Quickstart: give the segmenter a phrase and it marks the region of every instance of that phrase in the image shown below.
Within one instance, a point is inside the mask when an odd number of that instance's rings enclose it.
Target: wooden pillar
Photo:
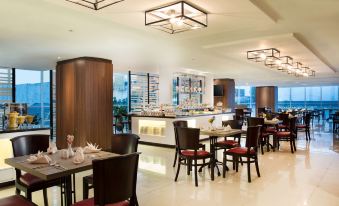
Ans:
[[[66,137],[68,134],[75,135],[74,146],[85,146],[87,142],[95,143],[104,149],[111,149],[111,138],[113,131],[112,126],[113,116],[112,112],[113,104],[113,93],[112,89],[113,79],[113,66],[111,60],[88,57],[81,57],[79,58],[57,62],[56,71],[56,141],[58,148],[67,148]]]
[[[234,109],[235,105],[235,83],[234,79],[214,79],[214,85],[223,85],[223,96],[214,96],[214,105],[216,105],[220,100],[223,104],[223,109],[228,108]]]
[[[256,111],[258,111],[258,108],[266,107],[270,107],[272,109],[272,113],[273,112],[277,111],[278,101],[278,88],[275,86],[264,86],[260,87],[256,87]]]

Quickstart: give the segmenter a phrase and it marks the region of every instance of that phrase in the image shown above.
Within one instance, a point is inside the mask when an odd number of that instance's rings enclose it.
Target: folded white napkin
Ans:
[[[80,163],[84,162],[85,158],[84,151],[80,146],[78,149],[77,147],[75,154],[73,158],[73,163],[76,164],[82,164]]]
[[[264,118],[264,121],[267,121],[267,118]]]
[[[87,146],[84,147],[84,152],[85,154],[92,153],[96,153],[102,150],[100,149],[102,148],[98,148],[98,145],[89,143],[87,141]]]
[[[32,155],[26,160],[30,163],[35,164],[47,164],[51,162],[51,158],[46,155],[42,154],[44,153],[39,151],[37,154],[33,155]]]
[[[49,148],[47,150],[48,155],[49,154],[53,154],[57,152],[58,149],[57,148],[55,143],[54,142],[50,142],[49,144]]]
[[[228,125],[225,127],[225,131],[229,131],[233,129],[230,127],[232,126]]]
[[[274,121],[278,121],[278,119],[276,118],[271,119]]]

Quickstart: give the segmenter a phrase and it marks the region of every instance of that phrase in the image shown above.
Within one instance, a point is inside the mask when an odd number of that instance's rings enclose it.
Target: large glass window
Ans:
[[[255,91],[255,87],[245,86],[236,86],[235,88],[236,90],[235,101],[239,108],[240,107],[244,107],[251,108],[252,110],[252,114],[254,114],[256,110],[256,106],[255,104],[256,100]]]
[[[16,85],[15,100],[16,103],[27,103],[27,114],[35,116],[34,123],[43,126],[50,127],[50,71],[42,71],[22,70],[16,69],[15,75],[16,79],[15,81]]]
[[[126,114],[128,110],[128,86],[129,88],[128,81],[128,74],[126,73],[114,73],[113,76],[113,111],[114,115],[124,113]]]
[[[319,109],[339,109],[339,86],[318,86],[316,87],[286,87],[278,88],[278,105],[279,109],[296,108]]]

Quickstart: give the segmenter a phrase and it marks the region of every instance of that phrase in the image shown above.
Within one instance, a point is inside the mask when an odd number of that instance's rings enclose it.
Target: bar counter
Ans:
[[[217,127],[222,125],[222,121],[233,119],[234,113],[230,112],[223,113],[197,114],[186,116],[167,117],[157,116],[150,116],[132,115],[132,133],[139,135],[141,143],[150,144],[150,145],[172,147],[175,145],[173,121],[184,120],[188,122],[188,126],[194,128],[199,128],[203,127],[206,128],[210,126],[207,120],[214,116],[215,118],[213,125]],[[199,138],[206,138],[204,135]]]
[[[50,135],[50,128],[48,127],[43,127],[36,126],[32,127],[27,127],[11,129],[0,129],[0,186],[5,185],[11,182],[15,179],[15,170],[11,167],[4,163],[4,159],[13,157],[13,154],[12,147],[10,139],[11,139],[18,136],[32,134],[45,134]]]

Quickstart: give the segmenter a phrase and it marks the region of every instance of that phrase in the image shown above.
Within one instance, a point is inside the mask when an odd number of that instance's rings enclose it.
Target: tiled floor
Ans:
[[[263,155],[259,155],[259,161],[262,178],[257,178],[254,167],[252,167],[252,183],[247,183],[247,172],[246,167],[240,167],[239,173],[231,171],[227,174],[225,179],[221,177],[216,177],[215,181],[211,182],[209,171],[206,169],[199,177],[199,187],[194,187],[194,180],[192,176],[187,176],[185,168],[182,168],[178,182],[174,182],[174,178],[175,170],[172,166],[174,150],[168,149],[141,145],[139,149],[142,153],[140,161],[140,166],[138,178],[138,195],[140,206],[156,206],[183,205],[188,206],[193,205],[197,206],[202,205],[216,206],[220,205],[257,205],[261,206],[266,205],[282,206],[297,205],[307,205],[322,206],[339,205],[339,136],[329,133],[329,124],[325,123],[320,125],[315,125],[312,135],[312,140],[309,144],[304,140],[304,136],[300,133],[297,145],[298,150],[295,154],[291,154],[288,144],[283,144],[279,151],[273,152],[267,152]],[[60,205],[59,200],[60,196],[58,187],[49,189],[49,197],[50,205]],[[82,200],[82,176],[91,172],[83,173],[77,175],[77,198]],[[14,187],[4,189],[0,190],[0,198],[14,193]],[[33,194],[33,199],[38,205],[42,205],[42,192],[37,192]]]

